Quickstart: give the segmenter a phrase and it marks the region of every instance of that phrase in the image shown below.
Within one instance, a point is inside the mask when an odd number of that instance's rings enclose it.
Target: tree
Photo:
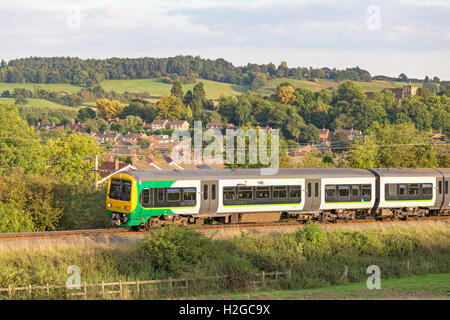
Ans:
[[[295,88],[288,82],[284,82],[280,84],[279,84],[276,89],[276,95],[279,101],[284,104],[293,104],[295,101],[296,97],[294,93],[295,93]]]
[[[10,168],[18,166],[24,168],[25,172],[32,172],[41,173],[45,171],[46,166],[44,153],[40,141],[39,134],[35,133],[34,129],[28,126],[27,122],[20,117],[17,106],[7,103],[0,103],[0,162],[2,169]]]
[[[84,122],[89,119],[95,119],[96,117],[96,113],[92,108],[86,107],[87,108],[83,108],[78,111],[77,119],[81,122]]]
[[[255,90],[259,89],[265,85],[266,85],[267,81],[267,77],[266,74],[262,73],[257,73],[254,77],[250,85],[251,90]]]
[[[21,95],[17,95],[15,100],[15,104],[18,105],[25,105],[29,102],[28,101],[25,97]]]
[[[180,101],[183,101],[183,96],[184,96],[181,83],[178,79],[174,81],[173,84],[171,91],[171,95],[176,97],[180,99]]]
[[[414,127],[414,124],[409,123],[405,123],[394,125],[387,123],[383,125],[375,122],[372,127],[368,129],[363,140],[359,141],[355,141],[355,149],[350,154],[349,163],[352,167],[363,168],[386,167],[396,168],[413,167],[438,167],[439,165],[436,155],[436,148],[429,143],[429,134],[421,132]]]
[[[158,113],[156,119],[165,119],[176,120],[183,119],[186,115],[181,101],[177,97],[173,96],[165,96],[161,97],[157,104]]]
[[[399,78],[399,80],[403,82],[407,82],[408,81],[408,77],[403,73],[401,73],[398,78]]]
[[[47,142],[45,146],[46,154],[50,164],[48,172],[52,175],[64,180],[68,184],[73,183],[77,184],[92,185],[94,173],[90,173],[90,171],[93,167],[93,157],[100,152],[100,148],[94,140],[89,136],[79,133],[75,133],[62,138],[52,139]]]
[[[124,134],[126,132],[125,127],[121,122],[113,122],[110,127],[111,131],[114,131],[118,133]]]
[[[142,130],[143,130],[143,123],[142,119],[138,116],[134,116],[130,115],[126,117],[124,123],[125,130],[128,132],[138,132]]]
[[[118,100],[100,99],[99,98],[96,102],[97,109],[99,110],[100,115],[104,118],[108,120],[114,118],[119,115],[123,111],[123,107]]]

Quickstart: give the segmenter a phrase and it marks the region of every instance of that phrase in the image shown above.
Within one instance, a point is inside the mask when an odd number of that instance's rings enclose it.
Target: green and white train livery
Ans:
[[[125,227],[149,227],[156,224],[176,223],[182,225],[190,223],[202,223],[206,218],[220,220],[225,223],[268,221],[279,221],[281,214],[301,220],[316,219],[322,221],[341,219],[353,219],[358,215],[381,217],[403,217],[433,213],[448,212],[450,208],[448,189],[450,169],[279,169],[275,175],[265,175],[258,169],[190,170],[151,170],[125,171],[114,174],[109,181],[106,205],[114,226]]]

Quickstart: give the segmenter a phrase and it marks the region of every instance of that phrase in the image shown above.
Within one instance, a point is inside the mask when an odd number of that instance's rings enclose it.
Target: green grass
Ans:
[[[151,79],[125,80],[106,80],[101,83],[101,86],[107,91],[113,91],[121,93],[126,92],[148,92],[153,96],[163,96],[169,94],[172,87],[172,85],[164,82],[162,78],[153,78]],[[221,94],[228,95],[239,95],[247,90],[245,87],[237,85],[202,79],[198,79],[196,83],[200,82],[200,81],[204,83],[206,94],[208,99],[217,99]],[[182,85],[185,94],[188,90],[192,90],[195,85],[194,83],[190,84]]]
[[[39,86],[43,88],[43,89],[47,89],[53,91],[66,91],[70,93],[75,93],[79,91],[84,88],[82,86],[72,85],[73,84],[58,83],[54,84],[50,83],[39,84],[31,83],[0,83],[0,93],[1,93],[6,90],[12,91],[15,88],[25,88],[25,89],[33,91],[36,86]]]
[[[80,109],[82,107],[75,107],[67,106],[43,99],[39,99],[29,98],[27,104],[22,107],[39,108],[43,109],[41,108],[55,109],[53,110],[60,109],[65,110],[76,111]],[[8,102],[14,104],[15,102],[15,98],[0,98],[0,102]]]
[[[307,88],[314,91],[318,91],[324,89],[336,89],[339,85],[340,82],[336,82],[334,81],[321,79],[317,81],[301,80],[283,78],[271,80],[263,87],[255,92],[265,95],[269,95],[275,92],[276,87],[281,83],[285,81],[290,82],[294,87],[298,87]],[[402,87],[407,84],[403,82],[397,82],[377,80],[374,80],[370,82],[355,82],[365,91],[374,91],[374,92],[383,90],[385,88],[391,88]],[[421,84],[413,84],[416,85],[421,86]]]
[[[198,278],[216,275],[226,275],[227,279],[220,281],[220,290],[218,294],[216,285],[201,280],[195,285],[189,286],[189,291],[181,290],[175,295],[187,297],[210,296],[238,299],[245,297],[261,299],[388,298],[397,297],[410,298],[415,296],[448,298],[450,241],[450,226],[393,227],[388,229],[370,229],[358,231],[340,230],[326,231],[314,224],[306,226],[295,233],[281,234],[242,235],[229,239],[211,239],[190,228],[163,228],[154,230],[138,244],[128,243],[118,244],[80,243],[75,246],[69,243],[41,243],[41,247],[0,248],[0,287],[54,284],[64,284],[68,277],[66,270],[69,265],[80,266],[82,280],[91,283],[125,280],[129,281],[176,278]],[[263,271],[270,272],[291,270],[291,277],[280,276],[278,288],[267,281],[269,291],[260,291],[253,281],[261,279],[252,275]],[[366,290],[365,281],[370,276],[366,273],[367,267],[375,264],[381,268],[381,290]],[[148,292],[147,298],[165,298],[168,292]],[[348,266],[347,277],[343,277],[344,266]]]
[[[271,290],[257,291],[242,293],[232,293],[221,295],[213,295],[199,298],[216,299],[256,300],[267,299],[275,300],[280,299],[286,300],[289,299],[299,300],[297,299],[450,299],[450,273],[432,274],[394,279],[381,280],[381,289],[368,289],[366,282],[362,282],[345,285],[333,286],[314,289],[292,290]]]

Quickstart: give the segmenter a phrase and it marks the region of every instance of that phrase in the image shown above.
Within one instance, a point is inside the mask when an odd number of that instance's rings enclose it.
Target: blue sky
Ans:
[[[77,56],[83,58],[129,57],[163,57],[181,54],[199,55],[205,58],[224,58],[236,65],[273,62],[277,65],[282,61],[287,61],[288,66],[303,66],[343,68],[357,66],[366,69],[373,75],[380,74],[396,76],[403,72],[412,77],[436,76],[450,81],[450,0],[393,0],[389,1],[371,0],[287,0],[283,1],[263,0],[97,0],[20,0],[12,1],[0,0],[0,58],[8,59],[33,56]]]

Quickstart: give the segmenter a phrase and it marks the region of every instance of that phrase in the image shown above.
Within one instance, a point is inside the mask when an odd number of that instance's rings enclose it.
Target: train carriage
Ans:
[[[415,217],[423,216],[429,213],[436,214],[443,210],[448,209],[445,205],[444,198],[447,193],[447,205],[449,200],[448,189],[444,187],[448,185],[448,169],[422,168],[383,168],[379,169],[370,169],[377,177],[377,202],[373,210],[378,213],[378,217],[405,218],[412,216]]]
[[[107,197],[107,208],[114,226],[140,228],[160,224],[176,223],[182,225],[190,223],[202,223],[207,218],[214,219],[226,223],[269,221],[279,221],[281,214],[303,221],[307,220],[332,221],[339,219],[351,220],[359,216],[402,218],[449,211],[448,181],[450,173],[450,169],[344,169],[279,169],[275,175],[263,175],[259,169],[189,170],[143,170],[118,172],[110,179]]]

